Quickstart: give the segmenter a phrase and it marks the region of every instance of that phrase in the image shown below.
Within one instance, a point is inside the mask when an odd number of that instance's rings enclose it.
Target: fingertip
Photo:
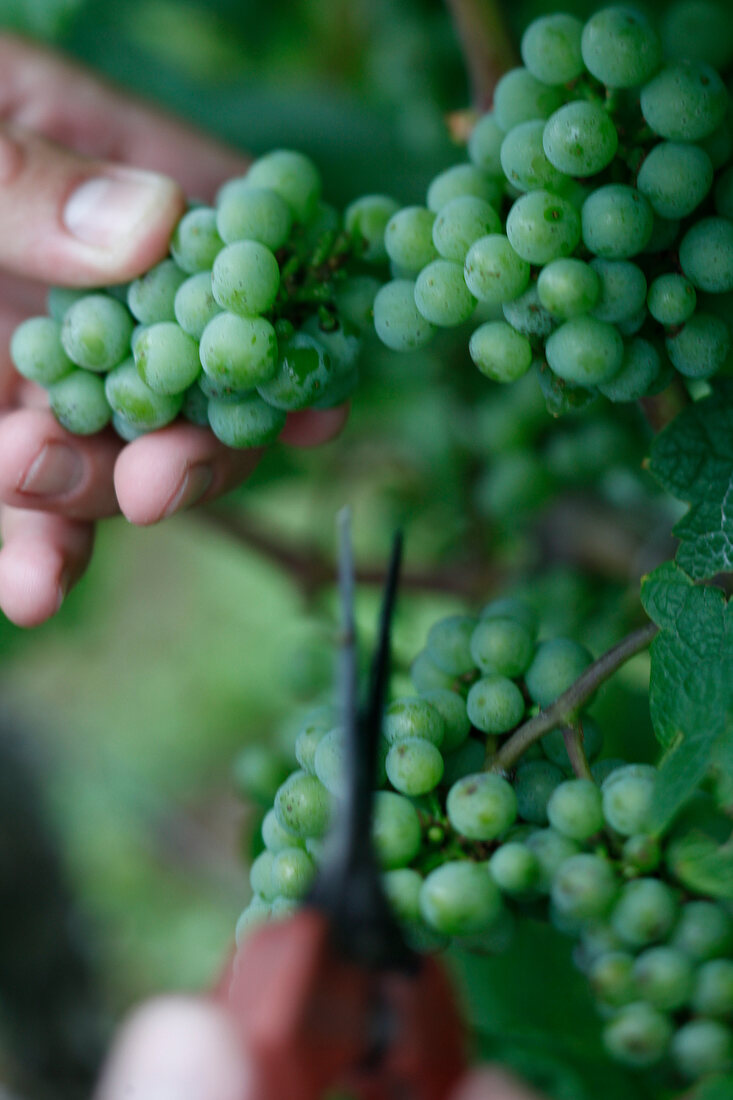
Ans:
[[[303,448],[315,447],[331,441],[341,432],[348,418],[350,407],[347,403],[325,410],[317,410],[309,409],[290,414],[280,437],[280,441],[288,445]]]
[[[0,552],[0,607],[8,619],[21,628],[32,628],[38,626],[52,618],[62,605],[68,583],[64,573],[65,563],[62,554],[51,546],[30,541],[21,541],[4,547]]]

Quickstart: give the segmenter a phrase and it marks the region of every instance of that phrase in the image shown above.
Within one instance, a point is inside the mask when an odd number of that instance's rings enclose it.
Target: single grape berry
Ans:
[[[447,797],[446,806],[448,817],[453,827],[462,835],[475,840],[491,840],[499,836],[514,823],[517,812],[517,799],[511,784],[498,775],[482,772],[466,776],[452,786]]]
[[[464,936],[486,930],[497,921],[502,911],[502,901],[500,891],[492,879],[485,864],[474,863],[467,861],[449,861],[430,873],[423,882],[420,894],[420,907],[423,918],[432,929],[449,936]]]

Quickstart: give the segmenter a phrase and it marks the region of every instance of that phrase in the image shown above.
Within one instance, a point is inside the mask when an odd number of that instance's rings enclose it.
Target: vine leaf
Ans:
[[[733,837],[721,845],[712,837],[699,830],[693,830],[687,834],[672,842],[668,848],[667,861],[670,870],[683,885],[698,893],[724,900],[733,900]]]
[[[723,592],[717,588],[696,586],[691,578],[674,563],[665,563],[646,578],[642,585],[642,601],[648,614],[661,628],[651,647],[650,712],[656,736],[667,752],[660,769],[653,809],[653,824],[656,829],[664,828],[712,766],[724,772],[733,754],[733,617]]]
[[[727,380],[717,385],[711,395],[684,410],[653,441],[648,469],[671,495],[690,504],[690,509],[673,530],[680,540],[676,561],[693,579],[704,579],[733,569],[733,381]]]

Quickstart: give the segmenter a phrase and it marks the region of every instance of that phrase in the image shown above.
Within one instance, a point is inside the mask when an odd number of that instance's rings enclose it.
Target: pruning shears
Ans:
[[[369,689],[363,706],[359,706],[354,615],[354,574],[348,514],[340,516],[340,582],[343,622],[340,687],[346,747],[345,787],[326,841],[324,861],[304,905],[288,919],[263,925],[244,940],[220,990],[242,1039],[255,1077],[254,1094],[261,1100],[321,1100],[336,1088],[359,1100],[444,1100],[465,1071],[465,1035],[449,978],[435,958],[418,955],[407,946],[385,898],[371,836],[376,755],[389,670],[391,622],[396,597],[401,556],[401,536],[395,539],[383,600],[379,637],[372,663]]]

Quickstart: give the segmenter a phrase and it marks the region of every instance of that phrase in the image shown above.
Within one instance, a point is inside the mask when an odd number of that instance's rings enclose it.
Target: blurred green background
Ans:
[[[58,1043],[95,1052],[90,1033],[105,1033],[131,1004],[156,990],[206,987],[227,955],[236,918],[249,896],[244,858],[258,810],[236,799],[231,764],[246,743],[267,742],[286,758],[298,714],[331,690],[335,599],[330,583],[335,513],[347,502],[353,508],[357,555],[366,577],[358,617],[365,639],[373,627],[378,579],[395,525],[406,526],[408,583],[402,599],[396,634],[397,687],[435,615],[480,604],[501,588],[525,591],[543,613],[545,634],[574,633],[597,654],[638,621],[638,576],[666,556],[675,507],[659,495],[641,469],[648,431],[636,412],[595,408],[557,423],[549,417],[534,378],[501,392],[471,369],[462,334],[438,341],[429,352],[394,359],[376,346],[367,347],[364,383],[343,436],[315,453],[273,449],[250,482],[209,515],[192,513],[145,532],[116,519],[102,525],[92,568],[54,622],[27,634],[0,619],[0,694],[7,717],[3,743],[23,743],[39,790],[7,813],[0,836],[0,867],[13,865],[13,849],[35,816],[46,816],[52,848],[73,895],[47,950],[62,955],[70,943],[84,961],[88,1016]],[[445,114],[466,107],[467,86],[457,42],[443,4],[433,0],[206,0],[0,0],[0,24],[43,39],[252,153],[287,144],[312,154],[323,171],[327,198],[340,204],[371,189],[419,203],[433,173],[462,155],[446,136]],[[547,930],[519,948],[525,963],[518,984],[524,1008],[486,992],[507,987],[506,961],[464,967],[485,1050],[517,1064],[560,1098],[579,1100],[590,1095],[603,1075],[603,1097],[642,1095],[623,1073],[600,1068],[597,1031],[582,984],[569,970],[566,946]],[[607,730],[608,754],[649,760],[654,752],[645,704],[646,659],[641,656],[600,694],[596,709]],[[43,1094],[40,1052],[19,1044],[10,990],[0,1000],[0,1075]],[[53,921],[49,883],[34,880],[23,903],[35,918],[19,948],[26,969],[42,989],[48,962],[30,931]],[[561,1022],[534,988],[540,958],[546,971],[558,966],[569,989]],[[527,0],[510,6],[512,30],[553,4]],[[592,7],[575,0],[563,7],[577,12]]]

